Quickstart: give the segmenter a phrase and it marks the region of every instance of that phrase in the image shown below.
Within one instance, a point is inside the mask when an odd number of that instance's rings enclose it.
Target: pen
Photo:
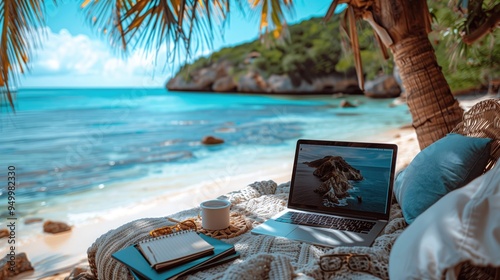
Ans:
[[[149,246],[146,246],[151,253],[155,261],[156,264],[158,262],[153,252]]]

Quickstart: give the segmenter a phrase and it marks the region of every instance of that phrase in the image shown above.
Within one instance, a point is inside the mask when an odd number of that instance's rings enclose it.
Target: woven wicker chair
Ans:
[[[484,172],[490,170],[496,163],[500,156],[500,99],[487,99],[476,104],[464,113],[463,120],[454,128],[452,132],[472,137],[490,138],[493,139],[490,155],[490,158]],[[461,280],[469,279],[482,280],[500,280],[500,267],[479,267],[474,265],[470,262],[464,262],[461,268],[458,279]]]
[[[464,113],[463,120],[451,132],[473,137],[489,138],[493,139],[489,161],[486,167],[485,172],[492,168],[500,156],[500,99],[487,99],[476,104],[469,110]]]

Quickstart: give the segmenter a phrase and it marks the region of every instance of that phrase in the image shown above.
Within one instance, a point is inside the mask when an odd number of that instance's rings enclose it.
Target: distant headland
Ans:
[[[314,18],[288,27],[288,35],[286,41],[275,41],[269,46],[264,44],[259,40],[221,49],[207,57],[202,57],[190,64],[184,65],[166,84],[167,89],[171,91],[220,92],[309,95],[342,93],[346,94],[363,94],[369,97],[391,98],[400,96],[403,91],[392,59],[384,60],[371,35],[366,32],[360,33],[360,48],[365,79],[365,92],[359,88],[352,57],[342,51],[342,39],[338,19],[324,23],[321,18]],[[470,66],[461,71],[460,76],[447,66],[448,61],[440,63],[454,93],[461,94],[487,87],[481,77],[481,68],[476,69]],[[446,47],[435,40],[436,57],[446,57]],[[462,78],[467,71],[467,79]]]
[[[224,48],[208,57],[201,58],[193,63],[183,66],[177,74],[167,82],[166,87],[172,91],[229,92],[279,94],[330,94],[334,93],[355,94],[363,94],[359,87],[353,64],[349,62],[349,57],[342,58],[341,41],[338,22],[322,23],[321,19],[317,18],[304,21],[299,24],[289,26],[289,42],[275,42],[273,46],[267,47],[258,40],[229,48]],[[366,66],[367,76],[365,95],[376,97],[396,97],[400,95],[401,88],[392,74],[381,74],[379,70]],[[382,59],[378,59],[379,64],[383,63]]]
[[[352,187],[351,181],[359,181],[363,180],[363,177],[359,170],[356,169],[350,165],[340,156],[326,156],[320,159],[309,162],[304,162],[307,166],[316,168],[313,174],[322,181],[321,185],[313,191],[318,193],[330,203],[337,204],[339,200],[349,196],[348,192]],[[362,198],[358,196],[358,201],[362,201]]]

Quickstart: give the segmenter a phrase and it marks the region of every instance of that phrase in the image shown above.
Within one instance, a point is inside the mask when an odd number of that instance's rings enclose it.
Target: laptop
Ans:
[[[257,234],[276,236],[327,247],[344,246],[370,246],[389,221],[397,151],[397,144],[332,141],[301,139],[297,141],[287,208],[255,228],[250,232]]]

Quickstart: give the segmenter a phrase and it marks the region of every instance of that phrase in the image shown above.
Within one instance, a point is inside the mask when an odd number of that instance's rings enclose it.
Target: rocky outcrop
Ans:
[[[294,86],[290,77],[286,75],[271,75],[268,80],[268,88],[269,92],[280,93],[295,93],[312,92],[316,91],[315,85],[309,83],[305,81],[301,81],[298,86]]]
[[[225,143],[223,139],[212,136],[207,136],[202,139],[202,143],[206,145],[213,145]]]
[[[195,70],[190,72],[189,76],[183,75],[178,75],[174,77],[167,82],[167,89],[175,91],[213,91],[212,87],[216,81],[224,77],[228,77],[232,66],[228,61],[222,61],[217,63],[212,63],[210,66]]]
[[[73,280],[82,279],[80,280],[87,279],[92,279],[94,278],[90,271],[90,266],[85,264],[86,265],[79,265],[72,269],[72,270],[70,273],[64,280]]]
[[[294,76],[293,80],[289,75],[283,74],[280,75],[271,73],[267,73],[252,66],[253,60],[259,57],[257,52],[238,63],[234,63],[224,60],[212,62],[207,66],[189,71],[180,72],[168,81],[166,86],[168,90],[174,91],[229,92],[258,93],[295,94],[332,94],[336,93],[355,94],[364,94],[367,96],[377,98],[389,98],[398,97],[401,93],[401,88],[394,76],[386,75],[365,83],[365,92],[360,90],[355,71],[335,72],[307,79]]]
[[[239,81],[238,79],[237,90],[239,92],[254,93],[269,92],[268,90],[268,86],[266,81],[258,72],[254,71],[251,71],[246,74],[240,77]]]
[[[380,98],[391,98],[398,97],[401,93],[401,87],[398,83],[397,74],[378,77],[374,80],[366,82],[364,93],[359,87],[356,72],[352,69],[342,72],[332,71],[317,73],[312,70],[304,69],[296,73],[280,74],[275,74],[266,68],[260,68],[259,59],[262,60],[262,56],[259,52],[251,51],[245,56],[241,56],[240,60],[223,58],[216,61],[206,60],[197,64],[206,66],[194,69],[201,66],[187,66],[167,82],[167,89],[173,91],[230,92],[292,94],[331,94],[335,93],[356,94],[364,94],[369,97]]]
[[[320,186],[315,191],[330,202],[335,204],[339,203],[339,200],[348,196],[348,191],[352,186],[350,181],[359,181],[363,180],[363,176],[361,175],[360,171],[354,168],[350,165],[340,156],[325,156],[324,158],[309,162],[303,162],[310,167],[316,168],[313,174],[317,177],[319,177],[322,182]]]
[[[268,92],[279,93],[336,93],[341,92],[351,94],[358,94],[362,93],[358,85],[356,77],[338,73],[312,79],[312,84],[304,80],[300,81],[299,86],[294,86],[289,76],[285,75],[271,75],[267,81],[268,85]]]
[[[292,79],[287,75],[279,75],[273,74],[266,78],[263,74],[255,70],[247,70],[247,73],[235,78],[233,74],[234,65],[227,61],[215,62],[208,66],[197,70],[190,71],[188,75],[179,74],[168,81],[166,86],[168,90],[175,91],[199,91],[228,92],[261,93],[293,94],[322,93],[332,93],[363,94],[358,85],[357,79],[354,73],[335,73],[315,78],[309,81],[303,80],[292,82]]]
[[[235,83],[233,78],[229,76],[225,76],[216,80],[212,86],[212,90],[216,92],[232,92],[236,90],[237,88],[237,84]]]
[[[6,254],[4,258],[0,260],[0,266],[1,270],[0,275],[0,280],[9,279],[21,273],[28,271],[33,271],[34,269],[27,257],[26,253],[23,252],[15,254],[15,252],[11,252]]]
[[[41,218],[27,218],[26,220],[25,218],[24,224],[28,225],[30,224],[39,223],[43,221],[43,219]]]
[[[375,78],[377,79],[371,81],[367,81],[365,85],[365,95],[369,97],[376,98],[392,98],[399,97],[402,92],[401,88],[398,82],[394,76],[386,75]]]
[[[347,100],[343,100],[339,103],[339,107],[344,108],[353,108],[358,107]]]
[[[363,177],[360,173],[360,171],[354,168],[345,161],[342,157],[338,156],[325,156],[324,158],[320,159],[310,162],[305,162],[308,166],[316,168],[313,174],[318,177],[320,177],[321,181],[325,181],[331,178],[340,174],[343,174],[347,180],[354,180],[358,181],[363,179]]]
[[[209,89],[200,87],[196,82],[192,79],[187,80],[186,77],[182,76],[176,76],[168,81],[167,85],[167,89],[171,90],[172,91],[206,91]]]

